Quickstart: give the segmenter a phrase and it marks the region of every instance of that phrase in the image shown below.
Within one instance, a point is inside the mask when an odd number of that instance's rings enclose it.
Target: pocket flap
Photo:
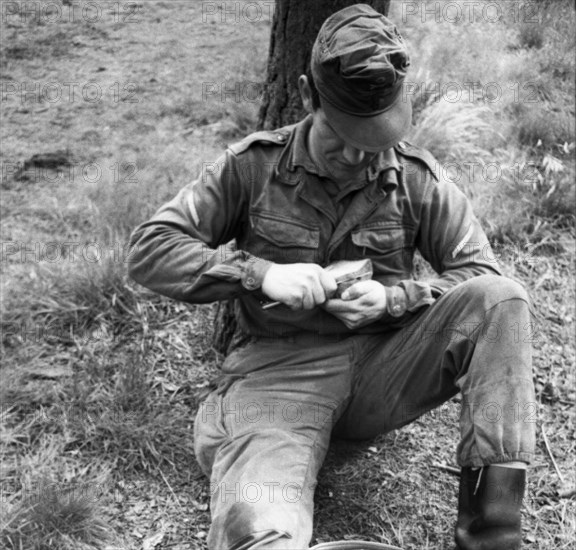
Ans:
[[[251,215],[251,221],[253,229],[256,234],[280,247],[319,248],[320,232],[319,228],[315,228],[306,226],[300,222],[283,218],[273,218],[270,216],[258,215]]]
[[[380,252],[388,252],[400,249],[405,247],[407,243],[405,229],[401,227],[367,226],[369,227],[361,227],[352,232],[351,238],[354,244],[359,247],[365,247]]]

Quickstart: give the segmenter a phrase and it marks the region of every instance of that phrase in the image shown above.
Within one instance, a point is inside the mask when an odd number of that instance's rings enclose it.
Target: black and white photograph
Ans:
[[[576,3],[571,0],[0,0],[0,550],[574,550],[576,537]]]

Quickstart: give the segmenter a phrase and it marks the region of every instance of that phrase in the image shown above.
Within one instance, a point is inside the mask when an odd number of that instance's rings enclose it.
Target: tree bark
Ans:
[[[268,63],[267,77],[262,106],[259,113],[258,129],[274,129],[296,122],[305,116],[297,84],[299,75],[306,73],[310,61],[312,46],[323,23],[327,17],[345,7],[358,3],[358,0],[276,0],[276,4],[271,34]],[[212,342],[213,348],[221,354],[227,355],[235,329],[234,300],[218,303],[215,313],[214,332]],[[388,15],[390,0],[363,0],[383,15]]]

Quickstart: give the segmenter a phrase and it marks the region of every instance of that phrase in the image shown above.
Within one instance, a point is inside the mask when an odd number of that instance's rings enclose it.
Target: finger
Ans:
[[[320,273],[320,282],[327,297],[333,296],[337,289],[337,284],[333,276],[328,272],[323,269]]]
[[[342,295],[342,299],[347,300],[353,300],[357,299],[373,290],[373,281],[360,281],[355,283],[345,290]]]
[[[318,305],[322,304],[327,300],[327,296],[325,291],[321,284],[318,281],[318,284],[314,285],[311,290],[312,298],[314,302],[314,305]]]
[[[331,299],[326,301],[323,306],[328,312],[333,313],[349,313],[355,311],[355,308],[351,308],[350,304],[346,301],[341,299]]]
[[[316,306],[316,302],[314,300],[314,295],[312,291],[313,290],[307,290],[303,297],[302,298],[302,309],[311,309],[315,307]]]
[[[293,296],[287,303],[291,310],[296,311],[302,310],[303,308],[303,298],[301,297]]]

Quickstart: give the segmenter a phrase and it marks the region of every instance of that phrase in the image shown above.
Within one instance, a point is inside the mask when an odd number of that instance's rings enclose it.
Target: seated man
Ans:
[[[530,347],[513,331],[514,325],[527,329],[530,321],[528,296],[518,284],[501,276],[487,240],[464,195],[436,172],[436,163],[429,153],[403,141],[411,122],[411,106],[400,94],[410,60],[405,45],[393,22],[366,5],[358,4],[339,11],[326,20],[314,44],[309,75],[298,78],[302,101],[309,115],[301,122],[275,131],[258,132],[227,149],[218,161],[133,233],[130,274],[140,284],[179,301],[203,303],[234,298],[238,328],[234,346],[222,368],[228,379],[201,406],[194,425],[197,460],[212,482],[212,524],[207,544],[214,550],[261,548],[306,549],[311,541],[314,487],[332,435],[367,439],[404,425],[462,392],[461,437],[456,456],[462,469],[456,537],[458,549],[510,550],[521,545],[520,513],[526,466],[534,456],[534,427],[517,416],[534,402]],[[374,278],[356,283],[336,299],[336,280],[325,267],[336,260],[371,259]],[[427,282],[413,280],[413,255],[417,248],[439,275]],[[224,256],[214,249],[235,239],[238,247]],[[281,302],[277,307],[261,308],[269,301]]]

